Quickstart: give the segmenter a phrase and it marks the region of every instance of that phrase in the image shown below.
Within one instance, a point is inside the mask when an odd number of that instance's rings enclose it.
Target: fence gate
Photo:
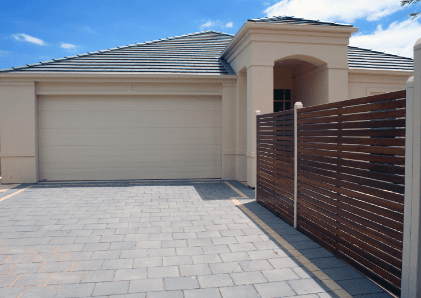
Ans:
[[[298,130],[297,145],[298,162],[297,181],[297,229],[393,293],[400,295],[402,261],[405,145],[405,90],[396,92],[299,109],[297,113],[297,126]],[[270,209],[291,224],[293,220],[293,180],[294,176],[293,135],[293,111],[258,116],[257,157],[258,168],[257,175],[257,201]]]

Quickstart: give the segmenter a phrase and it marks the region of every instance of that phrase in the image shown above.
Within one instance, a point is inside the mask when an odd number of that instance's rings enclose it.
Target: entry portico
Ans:
[[[302,101],[305,106],[348,99],[348,64],[347,60],[349,37],[359,29],[347,25],[337,26],[312,26],[292,25],[287,23],[247,21],[243,26],[222,53],[221,57],[225,59],[239,76],[237,82],[237,89],[242,90],[237,93],[239,97],[238,102],[243,103],[247,102],[246,118],[247,122],[247,181],[248,185],[255,187],[256,157],[256,128],[255,111],[259,110],[263,113],[270,113],[274,111],[274,89],[290,89],[292,94],[292,100],[290,107],[296,102]]]

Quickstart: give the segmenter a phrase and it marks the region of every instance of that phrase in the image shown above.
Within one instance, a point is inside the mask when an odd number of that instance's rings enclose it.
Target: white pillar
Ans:
[[[421,239],[420,220],[421,213],[420,196],[420,178],[421,166],[420,161],[421,151],[420,149],[421,133],[421,40],[420,38],[414,46],[414,77],[409,79],[407,85],[406,129],[405,160],[405,183],[404,228],[402,277],[401,289],[402,287],[401,297],[410,298],[414,298],[421,297],[421,258],[420,243]]]
[[[296,102],[294,106],[294,227],[296,230],[297,226],[297,196],[298,190],[297,186],[298,180],[298,132],[298,125],[297,123],[298,117],[297,118],[298,110],[299,109],[303,108],[303,104],[300,102]]]
[[[236,180],[236,156],[237,152],[236,147],[236,82],[233,81],[228,83],[224,82],[222,88],[222,157],[222,179],[229,180]]]
[[[247,75],[246,70],[238,72],[237,83],[236,106],[236,149],[237,153],[236,158],[236,179],[240,181],[247,181],[247,162],[246,158],[247,146]]]
[[[270,113],[273,112],[273,61],[267,65],[253,65],[247,68],[247,184],[252,187],[256,186],[255,176],[256,178],[256,120],[255,111],[260,110],[262,114]]]

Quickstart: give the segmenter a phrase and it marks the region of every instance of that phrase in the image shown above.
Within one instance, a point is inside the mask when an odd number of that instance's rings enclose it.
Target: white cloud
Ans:
[[[379,24],[377,28],[372,34],[356,34],[351,37],[350,41],[350,45],[365,48],[408,57],[413,57],[413,47],[418,38],[421,38],[421,23],[409,19],[402,22],[393,22],[388,28],[384,29]]]
[[[209,20],[204,23],[203,23],[200,28],[202,32],[203,30],[218,29],[222,29],[220,30],[227,28],[233,28],[233,22],[229,22],[225,24],[219,20]]]
[[[61,43],[60,46],[62,48],[69,52],[70,52],[74,53],[77,52],[80,46],[74,45],[75,44],[65,43]]]
[[[0,57],[7,57],[11,54],[10,53],[9,51],[0,50]]]
[[[26,34],[22,33],[18,33],[16,34],[12,34],[12,38],[19,41],[29,42],[35,44],[43,46],[47,44],[42,40],[38,38],[30,36]]]
[[[310,19],[314,19],[324,21],[341,21],[350,23],[358,19],[363,18],[369,21],[373,21],[385,16],[389,15],[398,10],[401,9],[400,1],[396,0],[340,0],[283,0],[269,7],[264,11],[268,17],[277,16],[291,16]]]

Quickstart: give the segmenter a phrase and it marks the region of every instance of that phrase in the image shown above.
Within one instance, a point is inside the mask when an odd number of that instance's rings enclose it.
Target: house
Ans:
[[[351,25],[317,21],[288,17],[273,17],[247,20],[235,36],[219,32],[208,31],[189,34],[48,61],[0,71],[0,90],[1,172],[4,183],[33,183],[39,181],[78,180],[218,178],[245,181],[251,186],[255,186],[256,152],[255,110],[268,113],[293,107],[294,102],[301,101],[304,107],[322,103],[340,101],[380,93],[403,89],[408,78],[413,75],[413,59],[348,46],[350,36],[359,30]]]

